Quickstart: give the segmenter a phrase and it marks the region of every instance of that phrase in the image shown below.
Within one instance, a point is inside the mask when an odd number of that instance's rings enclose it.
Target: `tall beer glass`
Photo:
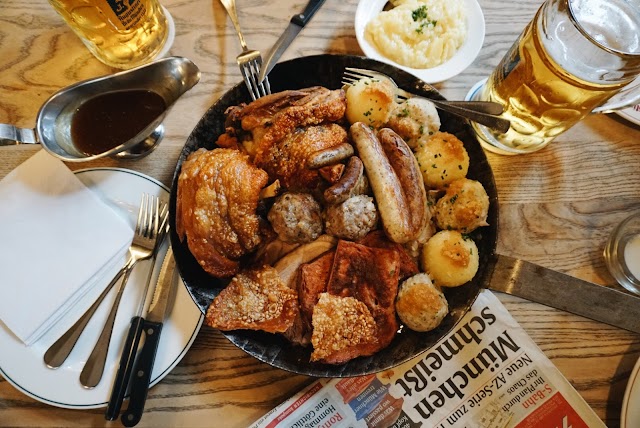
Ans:
[[[511,129],[503,135],[478,124],[472,124],[481,143],[488,150],[503,154],[516,154],[529,153],[543,148],[558,135],[565,131],[592,112],[610,111],[634,104],[640,97],[640,85],[630,84],[640,73],[640,0],[547,0],[486,81],[470,98],[501,103],[506,108],[502,116],[511,121]]]
[[[170,16],[157,0],[48,0],[54,8],[94,55],[105,64],[119,68],[132,68],[152,60],[168,49],[171,43],[172,20]]]

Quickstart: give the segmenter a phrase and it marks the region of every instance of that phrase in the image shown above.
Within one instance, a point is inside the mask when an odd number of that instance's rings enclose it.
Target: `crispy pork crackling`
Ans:
[[[228,145],[230,140],[234,140],[251,156],[251,160],[259,167],[268,172],[271,180],[280,179],[285,188],[291,190],[313,189],[320,183],[319,171],[309,168],[309,161],[319,167],[318,162],[326,164],[328,158],[332,158],[330,148],[336,148],[333,154],[335,162],[346,156],[344,150],[348,144],[346,130],[337,124],[344,116],[346,108],[345,92],[341,89],[333,91],[323,87],[312,87],[304,89],[284,91],[263,97],[247,105],[242,104],[227,110],[226,132],[218,139],[218,143]]]
[[[222,290],[209,307],[205,319],[206,325],[223,330],[248,329],[265,331],[271,333],[284,332],[291,327],[298,312],[298,299],[296,291],[289,288],[280,278],[276,270],[269,266],[265,266],[260,269],[253,269],[240,272],[234,277],[226,288]]]
[[[219,148],[211,151],[200,149],[190,155],[183,164],[178,183],[176,209],[176,231],[182,241],[186,238],[189,249],[204,270],[215,277],[229,277],[238,272],[240,258],[257,247],[262,238],[261,233],[260,220],[256,212],[261,190],[267,183],[268,178],[267,173],[250,163],[248,156],[236,150]]]

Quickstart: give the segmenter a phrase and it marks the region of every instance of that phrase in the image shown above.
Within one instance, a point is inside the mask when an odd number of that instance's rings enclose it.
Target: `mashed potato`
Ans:
[[[365,37],[384,56],[402,65],[414,68],[431,68],[442,64],[453,56],[465,41],[467,32],[466,16],[462,0],[395,0],[393,9],[382,12],[366,25],[365,32]]]

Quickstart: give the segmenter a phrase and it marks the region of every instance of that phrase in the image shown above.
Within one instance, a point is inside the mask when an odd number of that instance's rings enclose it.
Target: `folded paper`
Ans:
[[[124,219],[90,190],[59,160],[42,149],[7,175],[0,183],[0,286],[0,319],[8,329],[27,345],[32,344],[67,313],[94,286],[106,286],[110,278],[104,278],[104,271],[112,271],[113,263],[120,261],[133,236],[132,228]]]

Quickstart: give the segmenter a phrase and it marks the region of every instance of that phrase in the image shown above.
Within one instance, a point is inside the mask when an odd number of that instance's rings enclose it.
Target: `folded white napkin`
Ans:
[[[130,225],[83,184],[61,161],[41,150],[0,180],[0,320],[20,339],[28,346],[36,341],[90,290],[99,283],[104,288],[111,278],[101,278],[121,257],[131,241],[133,233]]]

